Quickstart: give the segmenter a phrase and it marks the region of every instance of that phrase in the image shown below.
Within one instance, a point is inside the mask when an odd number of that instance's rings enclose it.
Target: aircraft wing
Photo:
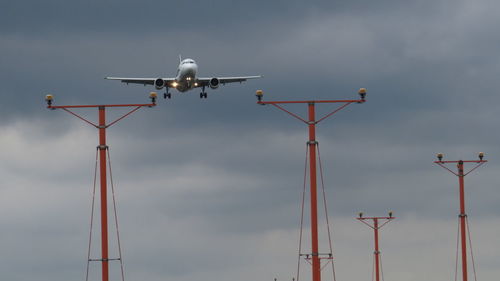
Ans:
[[[199,86],[208,86],[210,82],[211,79],[216,78],[218,79],[220,83],[224,85],[224,84],[229,83],[240,82],[240,83],[250,79],[255,79],[263,77],[260,75],[257,76],[251,76],[231,77],[219,77],[205,78],[207,77],[197,79],[198,81]]]
[[[110,80],[119,80],[124,83],[129,84],[129,83],[136,84],[150,85],[154,85],[155,80],[159,78],[134,78],[114,77],[105,77],[105,79]],[[167,85],[171,84],[167,82],[171,82],[175,81],[175,78],[160,78],[162,79],[166,82],[166,86]]]

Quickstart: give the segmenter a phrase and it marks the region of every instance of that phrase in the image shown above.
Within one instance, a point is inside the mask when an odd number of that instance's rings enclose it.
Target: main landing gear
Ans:
[[[171,94],[170,94],[168,89],[169,89],[167,86],[166,91],[163,96],[165,100],[166,98],[171,99]]]
[[[200,98],[207,98],[207,93],[205,91],[205,86],[202,87],[202,92],[200,94]]]

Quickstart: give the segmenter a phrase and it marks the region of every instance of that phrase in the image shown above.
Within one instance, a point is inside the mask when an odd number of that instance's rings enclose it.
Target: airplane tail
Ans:
[[[179,63],[181,63],[182,59],[181,54],[179,54]]]

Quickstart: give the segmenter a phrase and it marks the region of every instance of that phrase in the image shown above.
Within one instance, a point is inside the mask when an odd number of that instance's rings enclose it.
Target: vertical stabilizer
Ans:
[[[180,53],[179,56],[179,65],[182,61],[182,58]]]

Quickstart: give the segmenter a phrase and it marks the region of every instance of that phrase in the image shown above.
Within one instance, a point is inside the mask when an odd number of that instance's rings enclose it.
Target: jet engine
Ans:
[[[209,84],[210,88],[215,89],[219,87],[220,82],[218,78],[211,78],[209,82]]]
[[[158,90],[162,89],[165,85],[165,81],[161,78],[157,78],[156,80],[155,78],[154,85],[157,90]]]

